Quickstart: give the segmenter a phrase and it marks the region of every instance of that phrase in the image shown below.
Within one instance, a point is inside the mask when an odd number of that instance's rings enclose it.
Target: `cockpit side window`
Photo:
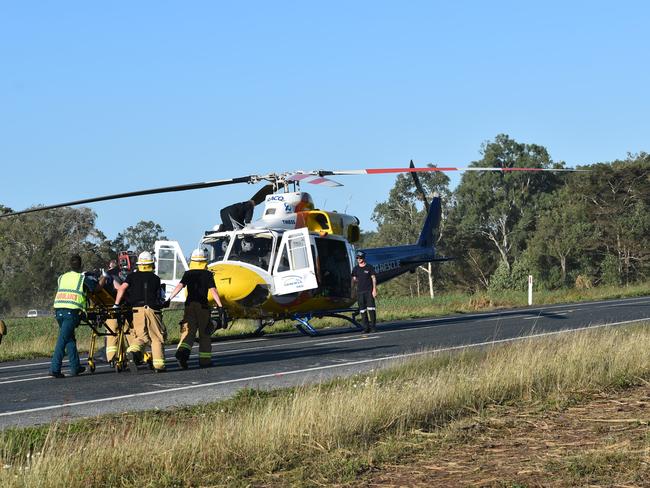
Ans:
[[[223,261],[230,241],[230,236],[224,236],[212,241],[203,243],[208,250],[209,256],[209,262]]]
[[[261,268],[265,270],[269,269],[272,253],[274,240],[271,234],[256,234],[254,235],[239,235],[235,236],[235,240],[231,251],[228,257],[228,260],[247,262],[248,263]]]

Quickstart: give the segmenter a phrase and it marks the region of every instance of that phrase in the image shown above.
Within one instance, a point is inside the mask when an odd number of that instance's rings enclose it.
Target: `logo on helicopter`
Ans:
[[[375,269],[377,273],[385,272],[391,270],[400,268],[401,264],[401,260],[395,260],[384,263],[381,263],[374,266]]]
[[[284,196],[282,195],[270,195],[266,197],[267,202],[268,201],[284,201]]]
[[[293,275],[291,276],[285,277],[283,280],[283,286],[289,286],[299,288],[304,287],[303,279],[299,276]]]

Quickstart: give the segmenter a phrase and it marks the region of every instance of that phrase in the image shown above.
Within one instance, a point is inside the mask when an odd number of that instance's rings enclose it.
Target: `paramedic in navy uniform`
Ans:
[[[365,333],[374,332],[376,324],[376,310],[375,297],[377,296],[376,277],[375,269],[365,261],[365,254],[362,250],[356,252],[357,265],[353,268],[352,273],[353,281],[357,283],[357,299],[360,312],[362,316],[362,322]],[[368,315],[370,319],[369,324]]]

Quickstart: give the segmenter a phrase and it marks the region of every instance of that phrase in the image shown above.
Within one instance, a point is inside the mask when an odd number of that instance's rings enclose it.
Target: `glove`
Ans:
[[[112,309],[115,310],[119,310],[121,308],[120,305],[116,304],[113,304]]]
[[[169,308],[171,301],[168,299],[162,303],[161,308]]]
[[[104,268],[100,268],[101,276],[105,278],[109,278],[110,275],[108,274]]]

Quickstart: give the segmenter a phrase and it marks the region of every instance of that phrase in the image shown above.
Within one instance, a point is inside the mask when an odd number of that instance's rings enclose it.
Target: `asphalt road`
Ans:
[[[613,300],[506,310],[496,312],[458,315],[441,318],[413,320],[378,324],[378,333],[367,335],[348,329],[326,331],[324,336],[312,338],[290,333],[264,337],[213,343],[215,366],[198,370],[195,348],[188,371],[179,369],[174,358],[174,347],[167,347],[168,373],[158,374],[143,370],[138,375],[127,372],[117,374],[105,364],[100,363],[95,373],[57,380],[48,376],[49,360],[41,360],[0,363],[0,429],[103,414],[195,404],[227,398],[243,387],[270,388],[311,383],[381,367],[395,361],[437,350],[442,351],[519,340],[524,337],[563,333],[590,327],[617,326],[650,320],[650,297]]]

